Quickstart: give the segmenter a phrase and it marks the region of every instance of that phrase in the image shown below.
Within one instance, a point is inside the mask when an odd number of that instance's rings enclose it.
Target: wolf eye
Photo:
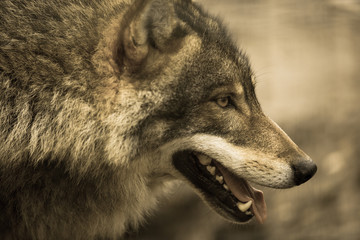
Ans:
[[[225,96],[227,97],[221,97],[216,99],[216,103],[221,107],[224,108],[228,106],[229,106],[230,102],[231,101],[229,96]]]

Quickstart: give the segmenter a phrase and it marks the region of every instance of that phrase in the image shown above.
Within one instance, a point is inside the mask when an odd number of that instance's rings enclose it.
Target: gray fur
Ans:
[[[47,0],[28,1],[24,0],[1,0],[0,5],[0,234],[1,239],[72,239],[115,238],[122,235],[128,227],[137,227],[155,206],[158,198],[177,176],[169,163],[164,163],[165,154],[161,147],[176,139],[189,137],[200,132],[222,137],[232,143],[260,147],[259,140],[252,140],[248,137],[256,131],[245,127],[231,132],[232,126],[223,126],[216,121],[232,120],[218,113],[211,116],[199,106],[210,99],[209,93],[220,86],[240,82],[245,90],[246,103],[256,116],[261,116],[261,109],[256,99],[251,79],[252,73],[246,56],[232,43],[220,21],[204,12],[199,6],[188,1],[142,0],[71,0],[67,1]],[[236,135],[243,136],[243,141],[238,141]]]

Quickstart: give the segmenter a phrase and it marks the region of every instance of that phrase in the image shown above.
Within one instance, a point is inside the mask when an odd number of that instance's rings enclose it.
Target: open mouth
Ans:
[[[174,154],[173,157],[173,163],[176,169],[186,177],[196,188],[200,190],[205,199],[219,214],[228,219],[235,222],[248,222],[254,215],[260,224],[266,220],[266,206],[262,192],[250,186],[246,180],[234,174],[220,163],[204,154],[190,151],[182,151]]]

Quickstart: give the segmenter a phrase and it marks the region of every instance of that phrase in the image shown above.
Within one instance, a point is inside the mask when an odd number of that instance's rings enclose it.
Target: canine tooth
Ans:
[[[204,155],[197,155],[198,158],[200,163],[203,165],[209,165],[211,162],[212,161],[211,158],[208,157]]]
[[[252,215],[252,212],[249,210],[244,213],[247,215]]]
[[[223,184],[223,176],[216,175],[216,180],[221,184]]]
[[[213,166],[208,166],[206,167],[208,171],[209,172],[213,175],[215,175],[215,169],[217,169]]]
[[[225,184],[223,184],[224,190],[225,188],[228,192],[229,190],[229,189],[227,185]]]
[[[239,203],[237,203],[237,207],[238,207],[240,211],[245,212],[251,207],[252,202],[251,200],[246,203],[237,202]]]

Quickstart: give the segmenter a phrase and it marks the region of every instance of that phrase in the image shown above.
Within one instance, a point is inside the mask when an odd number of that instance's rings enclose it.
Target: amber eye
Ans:
[[[221,107],[224,108],[228,106],[230,101],[228,96],[226,97],[221,97],[216,99],[216,103]]]

